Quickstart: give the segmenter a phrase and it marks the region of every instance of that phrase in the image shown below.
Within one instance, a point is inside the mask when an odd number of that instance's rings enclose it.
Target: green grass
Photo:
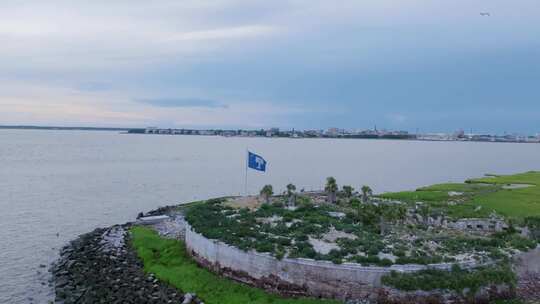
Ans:
[[[225,278],[220,277],[205,269],[198,267],[186,252],[183,242],[175,240],[161,238],[155,231],[142,227],[133,227],[131,231],[132,235],[132,244],[144,264],[144,270],[154,274],[161,280],[168,283],[184,292],[195,292],[206,304],[242,304],[246,303],[261,304],[271,303],[276,304],[336,304],[340,302],[329,300],[303,299],[285,299],[273,294],[269,294],[262,290],[244,285]]]
[[[478,192],[493,191],[497,189],[498,187],[490,185],[477,184],[471,183],[446,183],[442,184],[437,184],[430,186],[420,188],[416,191],[441,191],[448,192],[452,191],[457,192],[461,192],[465,194]]]
[[[500,214],[510,217],[520,219],[529,216],[540,216],[540,172],[535,171],[525,173],[512,175],[505,175],[476,179],[469,181],[472,183],[484,183],[502,186],[508,184],[528,184],[534,186],[518,189],[501,189],[495,192],[475,196],[471,201],[471,205],[477,206],[481,206],[489,211],[493,210]]]
[[[512,175],[492,175],[482,178],[469,180],[465,183],[455,183],[439,184],[420,188],[415,191],[407,191],[382,194],[378,197],[405,201],[410,202],[421,201],[429,203],[435,207],[439,207],[444,206],[445,202],[452,200],[459,199],[461,203],[454,206],[449,206],[445,207],[449,215],[455,218],[487,217],[494,212],[501,215],[518,220],[518,221],[528,216],[540,216],[540,171],[531,171],[529,172]],[[525,184],[532,185],[531,187],[516,189],[504,189],[503,187],[509,184]],[[455,197],[450,197],[447,193],[451,191],[464,193]]]
[[[509,184],[523,184],[540,185],[540,171],[529,171],[529,172],[511,175],[492,175],[488,177],[481,178],[469,180],[470,183],[475,183],[496,184],[500,185]]]
[[[449,197],[448,192],[438,191],[404,191],[400,192],[385,193],[377,196],[382,198],[389,199],[398,200],[408,202],[416,202],[418,201],[429,202],[446,201]]]

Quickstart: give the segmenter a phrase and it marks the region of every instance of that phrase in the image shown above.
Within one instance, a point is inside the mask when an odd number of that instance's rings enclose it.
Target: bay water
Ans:
[[[298,189],[313,190],[323,188],[326,177],[334,175],[339,185],[349,184],[358,189],[363,185],[369,185],[376,193],[411,189],[430,184],[454,181],[459,182],[472,177],[479,177],[487,173],[507,174],[540,169],[540,144],[402,141],[396,140],[244,138],[236,137],[151,135],[122,134],[118,132],[100,131],[0,130],[0,303],[46,303],[53,299],[53,291],[48,285],[48,265],[57,258],[59,249],[70,240],[93,229],[134,220],[138,212],[151,210],[161,206],[221,196],[245,194],[246,149],[265,157],[268,163],[266,173],[248,171],[247,193],[255,194],[265,184],[272,184],[276,192],[284,191],[287,183],[294,183]]]

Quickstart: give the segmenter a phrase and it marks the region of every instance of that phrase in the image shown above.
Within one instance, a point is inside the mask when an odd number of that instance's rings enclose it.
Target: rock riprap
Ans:
[[[138,258],[135,252],[129,246],[129,234],[127,230],[130,225],[119,225],[101,229],[97,229],[81,236],[64,247],[61,251],[60,259],[52,266],[51,271],[53,275],[56,297],[55,302],[68,304],[73,303],[201,303],[191,294],[185,296],[176,289],[161,282],[151,274],[144,274],[142,262]]]

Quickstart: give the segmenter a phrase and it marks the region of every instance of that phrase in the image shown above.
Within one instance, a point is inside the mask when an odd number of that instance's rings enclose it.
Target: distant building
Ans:
[[[278,128],[272,128],[270,129],[265,131],[265,135],[266,137],[270,137],[279,135],[280,131],[280,129]]]
[[[199,130],[199,135],[216,135],[216,132],[213,130],[201,130],[200,132]]]
[[[459,130],[454,133],[454,137],[457,139],[460,139],[465,138],[465,134],[464,130],[461,129]]]
[[[334,128],[330,128],[326,131],[326,135],[331,136],[338,136],[346,134],[346,131],[344,129]]]
[[[304,136],[309,137],[322,137],[323,135],[323,131],[321,130],[308,130],[304,131]]]
[[[148,134],[156,134],[158,130],[158,128],[156,127],[148,127],[145,129],[145,133]]]

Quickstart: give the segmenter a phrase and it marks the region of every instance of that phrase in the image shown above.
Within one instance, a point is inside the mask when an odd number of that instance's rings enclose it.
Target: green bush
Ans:
[[[270,242],[266,241],[261,241],[257,243],[256,242],[255,249],[256,251],[261,252],[274,252],[274,244]]]
[[[279,237],[275,239],[277,244],[281,245],[282,246],[287,246],[291,245],[291,240],[288,238],[283,237]]]
[[[471,271],[462,269],[455,264],[450,271],[431,269],[422,270],[414,273],[399,273],[394,271],[382,277],[382,284],[394,287],[398,289],[407,291],[420,290],[424,290],[428,291],[436,289],[441,289],[452,290],[460,292],[468,287],[473,293],[483,286],[491,284],[508,284],[512,286],[516,283],[516,277],[510,266],[505,264],[486,267],[482,267]]]
[[[357,256],[354,258],[355,262],[359,263],[365,266],[374,265],[379,265],[379,264],[381,261],[378,256],[374,255],[370,255],[372,256]]]
[[[379,261],[378,265],[387,267],[393,265],[393,262],[389,259],[385,258]]]

